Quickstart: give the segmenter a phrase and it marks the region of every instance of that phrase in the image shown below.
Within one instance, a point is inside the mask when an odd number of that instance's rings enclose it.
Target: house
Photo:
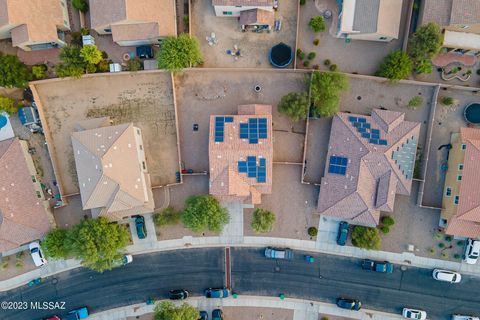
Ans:
[[[420,123],[406,121],[403,113],[378,109],[374,109],[370,116],[366,116],[347,113],[338,113],[333,117],[327,156],[327,163],[324,174],[321,180],[317,211],[320,215],[325,215],[348,221],[353,224],[374,227],[379,223],[380,212],[393,212],[396,194],[409,195],[411,190],[417,146],[420,128]]]
[[[42,238],[52,228],[53,218],[50,212],[48,203],[45,199],[42,190],[32,159],[28,151],[28,146],[26,142],[15,138],[6,140],[0,142],[0,168],[2,168],[2,173],[0,176],[0,252],[3,253]]]
[[[448,165],[448,169],[446,173],[442,203],[441,218],[440,225],[445,227],[445,233],[459,237],[479,238],[480,234],[480,190],[479,186],[480,176],[480,129],[474,128],[461,128],[459,133],[453,133],[451,137],[451,149],[449,150]]]
[[[141,130],[130,123],[111,126],[109,117],[86,120],[76,124],[76,130],[71,137],[83,210],[91,209],[92,217],[105,216],[113,220],[117,220],[134,215],[153,212],[154,205],[149,174],[147,168]]]
[[[275,0],[212,0],[216,16],[223,17],[237,17],[243,31],[249,28],[258,29],[271,29],[275,22],[274,11]]]
[[[399,38],[400,26],[402,12],[403,0],[337,0],[339,11],[337,33],[337,37],[341,38],[388,42]]]
[[[421,25],[433,22],[442,27],[444,33],[443,46],[446,51],[462,54],[476,55],[480,55],[480,1],[476,0],[424,0],[421,5],[419,17],[419,25]]]
[[[239,105],[238,110],[238,115],[230,116],[210,116],[209,145],[209,165],[210,169],[209,192],[223,202],[231,202],[240,201],[245,204],[261,204],[261,194],[271,194],[272,188],[272,172],[273,150],[272,127],[272,105]]]
[[[90,10],[91,28],[95,30],[99,35],[111,34],[114,42],[121,46],[133,46],[154,44],[158,44],[160,39],[170,36],[176,36],[177,32],[176,27],[176,19],[175,4],[174,0],[94,0],[90,2]]]
[[[66,0],[0,0],[0,39],[4,39],[11,38],[13,46],[18,47],[26,51],[30,51],[61,47],[65,46],[64,32],[70,30],[69,18],[67,9]]]

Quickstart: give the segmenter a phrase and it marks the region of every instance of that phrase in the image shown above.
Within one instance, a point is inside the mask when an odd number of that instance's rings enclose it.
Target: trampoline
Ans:
[[[286,68],[292,62],[293,58],[293,53],[291,47],[283,43],[279,43],[271,48],[269,51],[269,58],[270,64],[277,68]]]
[[[480,103],[472,103],[468,105],[467,105],[464,110],[464,117],[467,122],[471,124],[479,125],[480,123]]]

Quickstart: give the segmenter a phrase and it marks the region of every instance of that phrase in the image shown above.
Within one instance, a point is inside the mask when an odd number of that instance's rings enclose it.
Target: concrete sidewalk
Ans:
[[[294,315],[292,320],[318,320],[320,314],[325,314],[344,317],[352,319],[368,320],[394,320],[405,319],[400,315],[391,314],[367,309],[359,311],[351,311],[339,308],[333,304],[304,300],[286,298],[282,300],[277,297],[251,296],[244,296],[240,295],[236,299],[231,297],[224,299],[208,299],[201,297],[189,298],[186,302],[199,309],[207,311],[210,315],[213,309],[225,307],[257,307],[278,308],[294,310]],[[139,316],[153,312],[154,306],[142,303],[134,305],[127,306],[90,315],[88,319],[97,320],[125,320],[129,317],[133,318]],[[176,302],[177,305],[183,302]]]

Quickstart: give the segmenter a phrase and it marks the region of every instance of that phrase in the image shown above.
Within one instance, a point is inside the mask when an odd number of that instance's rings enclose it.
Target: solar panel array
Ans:
[[[233,117],[229,116],[227,117],[215,117],[215,142],[224,142],[224,131],[225,123],[233,123]]]
[[[346,174],[346,170],[348,162],[348,158],[335,156],[330,156],[330,159],[328,172],[330,173],[344,175]]]
[[[259,158],[259,164],[257,167],[257,160],[255,156],[248,156],[246,161],[238,161],[238,171],[241,173],[247,173],[247,177],[252,178],[256,178],[258,183],[266,183],[266,158]]]
[[[386,145],[388,144],[387,140],[381,138],[380,134],[380,130],[371,128],[371,124],[367,122],[366,118],[360,117],[349,116],[348,120],[357,130],[361,135],[362,138],[368,139],[369,143],[379,145]]]
[[[267,118],[249,118],[247,123],[240,123],[240,139],[248,139],[250,144],[257,144],[260,139],[267,139]]]

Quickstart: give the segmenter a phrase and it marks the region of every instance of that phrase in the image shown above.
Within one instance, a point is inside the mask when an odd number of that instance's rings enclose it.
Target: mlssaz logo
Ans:
[[[37,310],[65,310],[65,302],[47,302],[43,301],[45,302],[31,302],[30,305],[30,309]]]

